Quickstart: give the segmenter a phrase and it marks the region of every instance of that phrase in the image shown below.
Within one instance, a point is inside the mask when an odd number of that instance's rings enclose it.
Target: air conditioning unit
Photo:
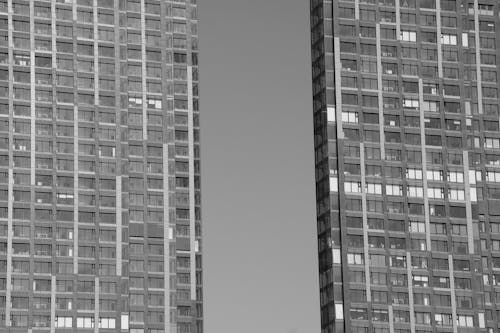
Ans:
[[[36,238],[48,238],[48,234],[44,233],[37,233],[36,236]]]
[[[44,169],[48,169],[49,168],[48,164],[40,164],[39,163],[38,168]]]
[[[37,84],[43,84],[48,85],[49,83],[49,81],[44,79],[38,79],[37,82]]]
[[[387,69],[386,72],[386,74],[393,74],[393,71],[391,69]]]
[[[43,199],[39,198],[35,200],[37,201],[35,202],[39,203],[43,203]]]

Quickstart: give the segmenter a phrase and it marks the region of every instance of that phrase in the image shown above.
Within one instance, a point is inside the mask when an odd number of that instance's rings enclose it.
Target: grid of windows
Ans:
[[[500,48],[497,36],[500,4],[494,0],[311,0],[311,29],[318,238],[322,332],[415,332],[454,331],[495,332],[500,321],[497,307],[500,301],[496,292],[499,242],[495,239],[500,231],[500,194],[498,170],[500,158],[498,59]]]
[[[154,333],[174,332],[202,333],[202,298],[198,70],[198,28],[196,0],[72,0],[54,1],[0,0],[0,328],[47,332],[57,330],[102,329],[115,332]]]

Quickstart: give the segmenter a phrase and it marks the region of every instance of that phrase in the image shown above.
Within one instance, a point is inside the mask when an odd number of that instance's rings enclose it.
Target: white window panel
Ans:
[[[416,32],[414,31],[401,31],[400,39],[403,41],[412,42],[416,42]]]
[[[470,198],[471,202],[477,202],[477,191],[476,187],[471,187],[470,190]]]
[[[350,193],[361,193],[361,183],[359,182],[345,182],[344,184],[344,188],[345,192]]]
[[[444,199],[444,189],[442,188],[436,188],[430,187],[432,188],[428,188],[428,197],[434,199]]]
[[[330,183],[329,181],[330,187],[330,192],[338,192],[338,178],[335,176],[330,176]]]
[[[402,186],[400,185],[386,185],[386,195],[397,196],[402,196]]]
[[[382,185],[380,184],[367,183],[366,186],[366,192],[369,194],[382,194]]]
[[[455,183],[459,183],[463,184],[464,182],[464,176],[463,172],[451,171],[448,174],[448,181],[451,182]]]
[[[422,170],[418,169],[407,169],[407,178],[410,179],[417,179],[421,180],[422,178]]]
[[[465,47],[469,47],[468,40],[468,33],[462,33],[462,46]]]
[[[443,180],[443,176],[442,171],[436,170],[427,170],[427,172],[426,176],[427,180],[436,181],[441,181]]]
[[[333,259],[333,263],[336,264],[341,264],[341,253],[340,249],[334,249],[336,248],[332,249]]]
[[[343,304],[341,303],[336,303],[335,306],[335,319],[338,320],[342,320],[344,319]]]
[[[449,199],[452,200],[457,200],[461,201],[465,200],[465,191],[461,189],[450,189],[449,192]]]
[[[441,39],[441,43],[445,45],[457,45],[457,36],[452,34],[442,34]]]
[[[358,113],[356,112],[345,111],[343,112],[342,113],[342,120],[343,122],[352,123],[358,123],[359,119]]]
[[[328,107],[327,110],[327,121],[331,122],[335,122],[336,120],[336,112],[334,107]]]
[[[417,197],[422,198],[423,196],[423,188],[418,186],[408,186],[407,190],[409,198],[410,197]]]

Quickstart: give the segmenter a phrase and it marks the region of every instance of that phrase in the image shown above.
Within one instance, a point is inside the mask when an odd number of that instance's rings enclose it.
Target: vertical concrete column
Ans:
[[[169,158],[168,149],[168,144],[163,142],[163,187],[164,191],[163,202],[163,209],[165,222],[164,223],[164,232],[163,236],[164,244],[164,302],[165,300],[164,311],[165,323],[164,327],[165,333],[171,333],[170,302],[170,241],[176,242],[170,224],[170,216],[169,211],[170,207],[169,202],[169,171],[168,156]]]
[[[12,147],[13,137],[13,38],[12,34],[13,28],[12,12],[13,14],[12,1],[8,1],[8,35],[9,45],[8,54],[9,60],[8,64],[9,70],[9,131],[9,157],[8,186],[8,228],[7,251],[7,261],[6,284],[6,299],[5,320],[6,328],[11,326],[10,316],[11,308],[12,271],[12,248],[13,226],[12,220],[13,216],[13,182],[14,184],[13,175],[13,169],[15,166],[13,160],[13,151]]]
[[[388,307],[388,311],[389,329],[389,333],[394,333],[394,318],[393,307],[394,306],[390,305]]]
[[[422,107],[424,102],[423,95],[423,83],[422,79],[419,79],[419,105],[420,127],[421,144],[422,156],[422,180],[423,184],[424,206],[425,227],[426,237],[426,241],[427,251],[431,251],[430,224],[430,214],[428,193],[427,174],[427,160],[426,151],[425,128],[425,121],[424,112]]]
[[[36,97],[36,91],[35,86],[36,82],[35,71],[35,20],[34,1],[29,1],[30,11],[30,17],[29,21],[30,27],[30,92],[30,195],[31,199],[30,206],[30,232],[33,238],[34,233],[35,211],[35,180],[36,176],[35,172],[36,166],[36,153],[35,155],[36,148],[35,143],[36,145],[36,111],[35,107]],[[34,242],[32,237],[29,244],[30,256],[29,264],[33,265]],[[33,315],[30,310],[28,314],[28,321],[32,321]],[[30,295],[29,300],[29,304],[31,304],[34,295]],[[31,333],[29,328],[27,333]],[[51,49],[51,53],[55,52]],[[11,146],[14,142],[10,142]],[[53,99],[56,96],[52,96]]]
[[[189,194],[190,240],[190,268],[191,300],[196,300],[196,273],[195,250],[195,205],[194,168],[194,132],[193,109],[192,73],[192,66],[187,66],[188,101],[188,138],[189,160]]]
[[[147,142],[147,94],[146,83],[147,85],[146,78],[147,74],[146,65],[147,62],[146,57],[146,46],[145,23],[145,0],[140,0],[141,12],[141,43],[142,41],[141,48],[142,70],[142,97],[143,127],[143,138],[144,142]]]
[[[441,80],[443,76],[442,55],[442,49],[441,38],[442,34],[441,29],[441,7],[440,9],[441,4],[440,1],[436,1],[436,20],[437,42],[438,64],[438,76]]]
[[[413,287],[411,263],[411,253],[407,251],[406,255],[407,263],[407,277],[408,285],[409,303],[410,325],[410,329],[411,333],[415,333],[416,330],[415,325],[414,303],[413,291]]]
[[[99,331],[99,322],[100,302],[100,285],[99,278],[97,275],[95,278],[95,294],[94,299],[95,297],[95,302],[94,307],[95,305],[94,316],[94,333],[98,333]]]
[[[457,333],[458,332],[457,323],[457,311],[456,300],[455,289],[454,272],[453,257],[450,253],[448,257],[449,269],[450,288],[451,294],[451,299],[452,315],[453,329],[453,333]]]
[[[79,162],[78,158],[79,154],[78,147],[78,137],[79,133],[78,120],[78,105],[77,101],[78,99],[76,86],[78,82],[75,82],[74,93],[74,137],[74,204],[74,211],[73,242],[74,246],[73,253],[73,272],[76,277],[78,274],[78,227],[79,223],[78,214],[78,203],[79,199],[78,192],[79,183],[78,179],[79,169]],[[73,20],[75,24],[77,20],[77,10],[76,1],[73,1]],[[76,62],[74,64],[74,72],[78,74],[78,70]]]
[[[116,176],[116,275],[121,277],[122,273],[122,176]],[[118,164],[117,168],[120,166]]]
[[[383,93],[382,68],[382,61],[380,33],[380,24],[377,23],[376,28],[376,43],[377,65],[377,72],[378,94],[378,104],[379,118],[380,146],[381,160],[384,161],[385,159],[385,143],[384,120]]]
[[[99,58],[98,41],[99,39],[97,26],[98,18],[98,9],[97,0],[93,0],[93,9],[94,35],[94,39],[93,43],[94,47],[94,69],[95,73],[94,82],[94,91],[95,93],[94,102],[96,106],[100,104],[99,101]]]
[[[471,193],[470,195],[471,188],[470,183],[471,183],[469,171],[469,160],[468,151],[463,151],[464,180],[465,198],[466,218],[467,226],[468,248],[470,254],[474,254],[475,251],[474,246],[474,234],[472,216]]]
[[[54,333],[55,331],[55,325],[56,315],[55,317],[56,309],[56,276],[52,274],[51,279],[51,292],[50,315],[51,320],[50,325],[50,333]]]
[[[35,40],[34,36],[35,32],[34,23],[34,2],[30,2],[30,92],[31,96],[30,105],[30,171],[31,198],[32,202],[32,207],[35,200],[34,196],[35,174],[35,142],[36,144],[35,135],[35,121],[36,117],[35,106],[36,96],[35,83]]]
[[[483,113],[483,104],[482,83],[481,62],[480,51],[479,16],[478,0],[474,0],[474,19],[475,41],[476,65],[477,89],[478,109],[478,113],[481,114]]]
[[[399,41],[401,34],[401,26],[400,7],[400,0],[395,0],[395,6],[396,24],[396,37]]]
[[[366,292],[367,302],[371,302],[371,292],[370,277],[369,254],[368,233],[367,210],[366,187],[366,176],[364,156],[364,143],[360,143],[360,159],[361,181],[361,188],[362,192],[361,195],[362,203],[362,207],[363,235],[363,243],[364,253],[365,261],[364,259],[365,273],[365,278]]]
[[[337,140],[340,140],[344,138],[342,123],[342,104],[341,81],[341,71],[342,69],[340,57],[340,41],[338,37],[334,37],[334,54],[335,78],[336,110],[337,137]]]

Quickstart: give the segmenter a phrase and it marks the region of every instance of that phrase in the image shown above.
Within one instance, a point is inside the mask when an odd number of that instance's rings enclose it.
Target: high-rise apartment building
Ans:
[[[500,55],[500,2],[496,0],[311,0],[312,53],[318,237],[322,333],[383,333],[472,332],[491,333],[500,331],[500,195],[499,73]]]
[[[0,0],[0,332],[65,332],[202,333],[202,328],[198,81],[197,0]]]

